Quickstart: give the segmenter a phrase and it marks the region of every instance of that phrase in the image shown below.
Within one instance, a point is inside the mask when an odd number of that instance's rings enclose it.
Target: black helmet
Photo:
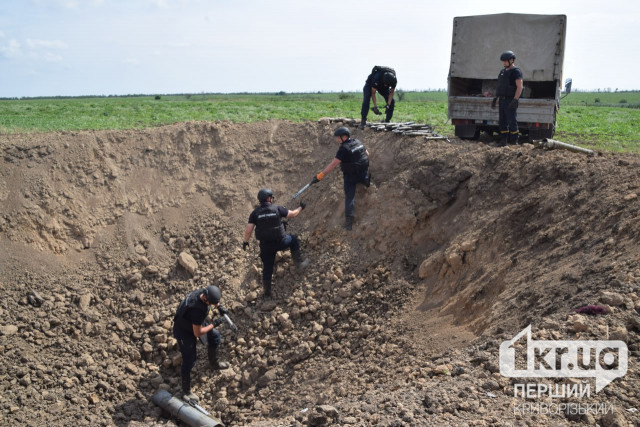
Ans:
[[[350,137],[350,131],[348,127],[340,127],[336,129],[334,133],[334,136],[341,136],[346,135],[344,136]]]
[[[502,61],[504,61],[512,59],[516,59],[514,52],[510,51],[506,51],[501,54],[500,59]]]
[[[269,197],[273,197],[273,193],[270,189],[266,188],[264,188],[259,191],[257,196],[258,200],[262,203],[266,202]]]
[[[397,81],[396,77],[393,73],[389,72],[385,72],[383,76],[383,83],[387,86],[391,86],[395,87]]]
[[[205,288],[205,296],[208,302],[212,304],[216,304],[220,301],[221,297],[221,290],[216,286],[210,285]]]

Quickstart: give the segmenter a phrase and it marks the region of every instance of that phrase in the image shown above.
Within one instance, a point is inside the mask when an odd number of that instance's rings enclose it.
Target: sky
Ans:
[[[625,0],[552,0],[521,1],[485,0],[383,0],[0,0],[0,97],[67,96],[190,93],[360,91],[373,65],[387,65],[396,69],[399,88],[408,91],[447,88],[453,17],[499,13],[567,14],[567,31],[563,78],[573,78],[573,90],[631,90],[640,88],[634,76],[640,68],[640,2]]]

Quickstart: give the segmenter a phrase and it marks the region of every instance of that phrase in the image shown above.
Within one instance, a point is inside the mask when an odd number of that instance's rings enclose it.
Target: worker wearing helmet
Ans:
[[[499,73],[496,93],[496,97],[493,101],[491,106],[495,108],[496,100],[499,100],[498,106],[499,110],[499,131],[500,133],[498,146],[504,146],[508,143],[516,144],[518,141],[519,133],[517,118],[518,103],[523,91],[523,75],[521,69],[513,65],[517,56],[511,51],[506,51],[501,54],[500,59],[503,63],[503,68]]]
[[[182,382],[182,399],[198,402],[198,396],[191,392],[190,373],[195,364],[197,356],[196,347],[197,339],[204,335],[206,338],[208,350],[208,357],[210,368],[215,370],[226,369],[230,366],[227,362],[219,362],[219,351],[221,339],[221,334],[215,328],[223,322],[223,318],[218,318],[208,325],[205,321],[212,307],[217,309],[223,314],[224,309],[220,307],[221,291],[217,286],[210,285],[205,288],[190,292],[184,300],[179,304],[174,318],[173,335],[177,340],[182,356],[181,372]]]
[[[265,299],[271,298],[272,278],[277,251],[290,249],[293,261],[299,272],[303,270],[310,264],[309,259],[302,260],[299,241],[296,235],[285,233],[285,227],[280,218],[295,218],[305,208],[305,204],[301,202],[299,207],[292,211],[282,206],[273,204],[274,198],[273,192],[267,188],[262,188],[257,195],[260,206],[253,210],[249,217],[249,220],[244,232],[243,249],[247,249],[251,235],[255,228],[255,235],[260,244],[260,257],[263,263],[262,279]]]
[[[397,82],[395,70],[389,67],[378,66],[374,66],[370,75],[368,76],[363,89],[363,99],[361,111],[361,120],[360,129],[364,129],[370,105],[370,101],[373,100],[374,107],[372,109],[376,115],[382,115],[377,105],[377,100],[375,95],[377,90],[384,98],[385,102],[385,122],[389,122],[393,115],[395,103],[393,98]]]
[[[328,166],[314,177],[311,183],[314,184],[319,182],[336,167],[340,164],[344,177],[345,207],[345,223],[344,228],[351,231],[354,218],[354,208],[356,189],[357,184],[362,183],[368,188],[370,184],[369,161],[369,153],[361,141],[351,138],[350,131],[347,127],[340,127],[333,133],[340,145],[335,157]]]

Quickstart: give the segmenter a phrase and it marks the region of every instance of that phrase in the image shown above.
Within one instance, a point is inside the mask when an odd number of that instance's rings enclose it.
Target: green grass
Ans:
[[[58,98],[0,100],[0,134],[74,130],[139,129],[186,121],[211,121],[226,120],[238,123],[254,122],[272,119],[285,119],[298,122],[317,119],[321,117],[359,117],[362,94],[357,93],[257,94],[211,94],[162,96],[158,100],[153,96]],[[558,126],[555,138],[565,142],[608,151],[625,152],[640,152],[640,92],[574,92],[562,100],[558,118]],[[438,133],[453,137],[454,131],[447,118],[447,92],[406,92],[402,101],[397,100],[394,121],[413,121],[431,124]],[[377,120],[380,118],[370,113],[369,120]]]
[[[580,145],[587,148],[617,152],[631,152],[640,153],[640,109],[608,107],[596,107],[566,106],[560,110],[557,117],[558,121],[555,138],[559,140]]]
[[[614,107],[629,108],[640,109],[640,91],[634,91],[632,92],[573,92],[561,100],[561,105],[574,106]]]
[[[196,120],[246,122],[253,122],[271,119],[286,119],[294,121],[316,120],[321,117],[359,117],[361,102],[361,93],[333,93],[329,94],[289,94],[283,95],[267,94],[202,95],[180,96],[163,96],[158,100],[151,96],[128,97],[0,100],[0,133],[14,133],[38,131],[120,129],[143,128],[179,122]],[[406,121],[411,120],[443,125],[446,130],[453,130],[446,123],[446,93],[408,93],[402,103],[403,109],[398,108],[393,120]],[[378,118],[371,113],[370,120]]]

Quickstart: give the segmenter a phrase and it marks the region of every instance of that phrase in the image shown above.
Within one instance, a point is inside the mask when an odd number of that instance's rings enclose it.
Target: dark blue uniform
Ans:
[[[183,379],[189,378],[191,370],[195,364],[197,356],[196,347],[197,339],[193,332],[193,325],[202,325],[206,318],[209,312],[209,307],[200,297],[205,291],[205,289],[200,289],[192,292],[181,302],[174,317],[173,336],[177,339],[182,356],[181,372]],[[207,342],[210,350],[216,349],[220,346],[221,337],[220,332],[214,328],[207,333]]]
[[[499,128],[501,140],[504,141],[508,136],[509,141],[517,142],[518,137],[517,108],[510,108],[509,105],[514,98],[516,90],[516,80],[524,78],[522,72],[519,68],[515,67],[510,69],[503,68],[498,77],[498,81],[496,95],[499,99]]]
[[[366,122],[367,117],[370,106],[371,96],[371,89],[374,88],[384,97],[386,105],[392,88],[395,89],[395,86],[386,86],[383,82],[383,76],[385,72],[392,69],[385,67],[378,67],[376,66],[368,77],[363,88],[363,100],[361,110],[362,123]],[[395,105],[395,100],[392,100],[386,113],[385,121],[389,122],[392,118]]]
[[[297,236],[285,233],[281,218],[287,217],[289,211],[282,206],[274,205],[269,202],[264,202],[250,214],[248,223],[256,225],[256,237],[260,242],[260,257],[263,263],[262,279],[267,292],[267,285],[269,294],[274,267],[277,252],[289,248],[291,252],[294,262],[299,262],[301,256],[299,242]]]
[[[345,217],[354,217],[354,206],[356,190],[356,186],[359,182],[369,187],[369,162],[365,147],[360,140],[350,138],[342,143],[335,157],[341,161],[340,165],[343,172],[344,178],[345,206]]]

